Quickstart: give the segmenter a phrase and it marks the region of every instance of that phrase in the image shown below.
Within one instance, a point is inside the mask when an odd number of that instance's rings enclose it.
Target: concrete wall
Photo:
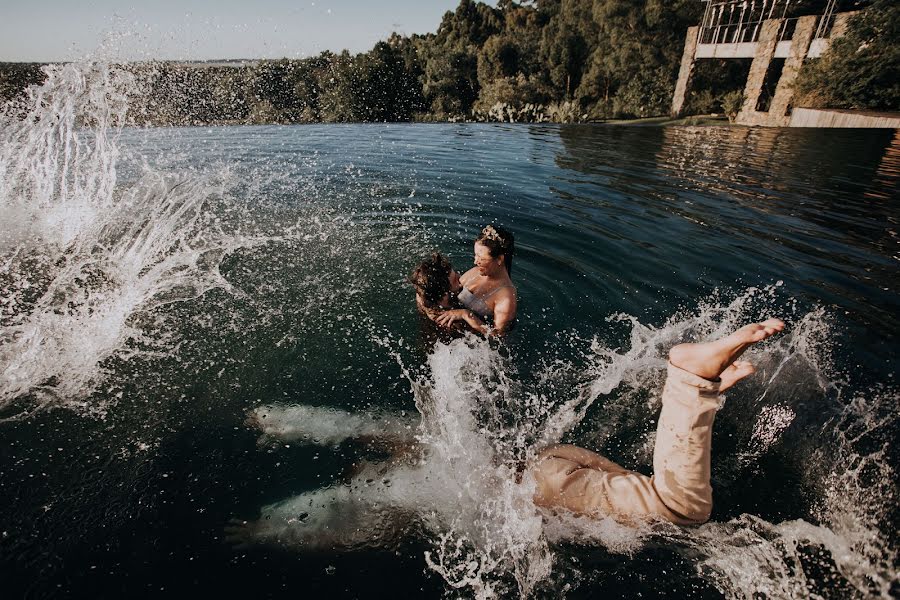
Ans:
[[[767,124],[768,114],[756,111],[756,107],[761,94],[766,74],[774,54],[777,43],[777,37],[780,27],[780,20],[774,19],[764,21],[757,45],[756,54],[751,65],[744,93],[745,101],[736,119],[736,123],[748,125],[762,125]]]
[[[789,120],[789,127],[859,128],[877,128],[900,129],[900,114],[894,113],[882,113],[846,110],[795,108]]]
[[[687,94],[689,91],[693,71],[695,55],[698,41],[699,26],[688,28],[686,36],[685,45],[678,78],[673,96],[671,111],[671,115],[676,118],[681,116]]]
[[[827,49],[830,41],[844,34],[849,20],[855,13],[835,14],[835,21],[828,38],[814,40],[818,16],[799,17],[791,40],[778,42],[777,38],[782,22],[781,18],[764,21],[757,43],[698,45],[699,26],[688,28],[678,79],[673,97],[671,112],[673,117],[681,117],[692,79],[694,64],[697,59],[717,57],[724,58],[749,57],[751,52],[753,58],[744,92],[745,101],[736,119],[737,124],[756,126],[887,128],[900,128],[900,114],[837,110],[822,110],[791,107],[794,94],[793,87],[806,58],[819,55]],[[773,58],[784,58],[785,61],[768,112],[761,112],[756,109]]]
[[[757,42],[744,42],[746,43],[726,44],[701,44],[697,45],[695,59],[714,58],[723,58],[727,59],[736,58],[754,58],[758,46]]]
[[[787,57],[770,107],[768,124],[772,126],[787,126],[790,120],[789,110],[794,94],[793,87],[805,60],[812,38],[815,32],[817,16],[807,16],[798,19],[792,40],[788,57]]]
[[[781,20],[766,21],[763,26],[763,32],[760,37],[760,46],[752,64],[745,91],[746,100],[736,120],[739,125],[786,127],[790,121],[789,111],[794,93],[793,87],[807,54],[816,28],[817,16],[812,15],[799,18],[791,40],[789,50],[768,111],[762,112],[755,110],[765,80],[765,76],[771,62],[776,56],[777,41],[771,44],[768,35],[776,36]]]

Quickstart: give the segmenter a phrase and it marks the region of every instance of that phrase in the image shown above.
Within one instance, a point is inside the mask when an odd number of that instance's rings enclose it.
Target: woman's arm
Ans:
[[[474,331],[486,336],[491,330],[475,313],[468,309],[455,309],[449,310],[443,312],[434,319],[437,324],[444,327],[451,328],[456,322],[463,321]]]
[[[497,335],[503,335],[508,332],[514,321],[516,316],[517,306],[517,300],[514,288],[508,288],[501,291],[502,295],[496,301],[493,308],[494,316],[494,328],[493,333]]]

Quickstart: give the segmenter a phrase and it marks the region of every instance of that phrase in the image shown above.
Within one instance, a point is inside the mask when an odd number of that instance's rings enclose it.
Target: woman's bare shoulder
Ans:
[[[515,286],[510,285],[499,287],[493,295],[494,297],[495,304],[503,302],[514,306],[517,302],[517,292]]]
[[[509,284],[501,287],[498,291],[498,296],[508,297],[514,299],[517,297],[517,290],[514,284]]]

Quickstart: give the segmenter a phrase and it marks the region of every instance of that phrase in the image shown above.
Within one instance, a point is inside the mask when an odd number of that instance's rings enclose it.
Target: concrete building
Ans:
[[[795,120],[793,105],[793,86],[805,59],[819,57],[828,48],[830,41],[843,34],[852,12],[837,12],[839,0],[822,0],[819,14],[790,17],[790,10],[800,3],[790,0],[702,0],[707,5],[701,25],[688,29],[679,75],[672,102],[672,116],[681,116],[690,88],[695,61],[706,59],[752,59],[744,91],[744,103],[736,119],[737,124],[771,126],[868,126],[900,126],[900,118],[882,115],[873,121],[861,118],[851,119],[834,111],[804,111],[801,118]]]

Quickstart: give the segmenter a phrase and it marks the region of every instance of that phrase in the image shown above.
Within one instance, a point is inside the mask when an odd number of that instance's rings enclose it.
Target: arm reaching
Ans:
[[[465,322],[472,330],[485,335],[489,334],[490,329],[481,319],[470,310],[466,309],[445,310],[434,319],[437,324],[443,327],[452,328],[455,323],[461,321]]]

